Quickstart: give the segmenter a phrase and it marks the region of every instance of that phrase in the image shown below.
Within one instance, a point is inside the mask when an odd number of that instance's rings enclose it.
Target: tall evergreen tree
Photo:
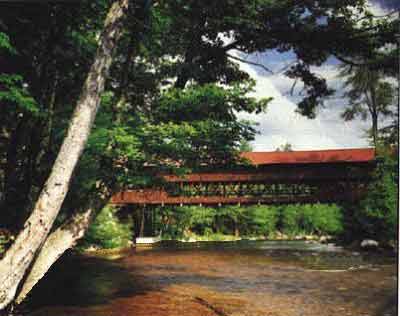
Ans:
[[[377,148],[379,139],[379,124],[381,120],[394,114],[395,88],[385,79],[380,71],[371,70],[366,67],[358,67],[344,66],[340,75],[346,79],[344,86],[347,90],[345,94],[349,101],[349,104],[343,112],[342,116],[346,121],[351,120],[359,116],[365,121],[368,117],[371,121],[371,128],[370,132],[374,146]]]

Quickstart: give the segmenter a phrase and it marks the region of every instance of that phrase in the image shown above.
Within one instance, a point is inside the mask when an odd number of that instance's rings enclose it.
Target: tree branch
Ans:
[[[361,67],[370,66],[374,64],[375,63],[369,62],[371,63],[358,63],[348,59],[336,54],[333,54],[338,60],[344,63],[354,67]]]
[[[233,42],[222,47],[222,48],[224,51],[228,51],[232,49],[235,49],[236,48],[239,43],[240,45],[240,41],[233,41]]]
[[[237,60],[241,62],[256,66],[261,68],[268,72],[268,73],[273,74],[274,74],[274,72],[264,65],[259,63],[254,62],[243,59],[239,57],[234,56],[227,53],[226,55],[230,58]]]
[[[299,61],[298,57],[297,59],[291,62],[280,69],[278,71],[276,74],[278,74],[282,73],[288,69]]]
[[[366,19],[371,18],[373,19],[382,18],[388,17],[398,13],[400,11],[396,9],[392,11],[387,13],[388,14],[379,15],[365,16],[361,18],[356,20],[356,22],[359,22]]]

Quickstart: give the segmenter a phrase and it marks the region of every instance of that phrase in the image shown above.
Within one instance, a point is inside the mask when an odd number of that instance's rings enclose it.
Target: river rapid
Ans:
[[[257,316],[326,316],[334,315],[371,316],[397,316],[397,266],[394,257],[378,254],[352,252],[332,245],[323,245],[301,241],[286,242],[260,241],[241,241],[237,242],[218,242],[186,243],[164,242],[153,248],[141,248],[118,254],[103,254],[81,255],[71,253],[61,258],[33,291],[23,309],[29,316],[182,316],[236,316],[240,315]]]

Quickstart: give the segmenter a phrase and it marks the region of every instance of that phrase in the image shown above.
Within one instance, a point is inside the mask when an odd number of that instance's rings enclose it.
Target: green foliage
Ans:
[[[14,107],[16,106],[18,108],[8,108],[8,112],[14,113],[18,111],[22,111],[27,112],[31,114],[37,115],[39,111],[39,107],[35,100],[30,94],[28,90],[24,85],[23,76],[17,74],[13,74],[0,72],[0,101],[2,104],[2,106],[9,104]],[[0,32],[0,53],[3,51],[13,55],[17,53],[14,47],[13,47],[7,34]]]
[[[303,221],[304,229],[307,233],[318,234],[336,234],[340,233],[343,229],[342,220],[342,211],[337,205],[317,204],[311,205],[305,205],[302,207],[303,215]]]
[[[280,208],[276,206],[262,205],[257,206],[250,206],[245,209],[248,215],[249,222],[246,233],[247,235],[262,236],[269,236],[277,230],[277,225],[280,215]]]
[[[203,235],[207,235],[212,232],[216,214],[217,214],[216,209],[209,207],[191,206],[186,209],[186,212],[190,214],[190,222],[189,226],[190,230],[198,234]]]
[[[173,207],[160,207],[156,209],[156,230],[160,232],[164,239],[179,239],[184,238],[184,234],[185,230],[189,227],[190,219],[190,215],[187,211],[187,208]]]
[[[279,207],[265,205],[243,206],[233,205],[231,206],[225,206],[217,209],[217,216],[220,223],[220,228],[222,232],[230,234],[236,234],[238,233],[243,236],[267,236],[274,232],[275,232],[277,223],[279,218]]]
[[[12,45],[10,41],[10,39],[8,35],[2,32],[0,32],[0,51],[3,50],[9,53],[15,54],[16,52],[15,48]]]
[[[84,247],[93,246],[108,249],[128,246],[132,238],[132,223],[122,223],[118,218],[116,213],[118,209],[108,206],[103,208],[89,228],[82,243]]]
[[[237,236],[241,234],[242,232],[246,230],[247,223],[248,217],[248,213],[246,212],[246,208],[238,205],[228,205],[220,208],[217,214],[219,221],[223,223],[224,232],[226,233],[228,232]]]
[[[373,145],[377,148],[379,136],[378,134],[380,129],[377,125],[385,118],[397,119],[394,102],[395,100],[395,88],[387,79],[381,70],[371,70],[365,66],[361,67],[346,66],[342,66],[341,76],[345,78],[345,82],[344,86],[347,90],[345,94],[349,102],[342,114],[342,118],[347,121],[352,120],[358,117],[364,120],[370,119],[372,124],[369,133],[373,141]]]
[[[301,206],[299,205],[288,205],[282,208],[282,224],[283,232],[290,235],[294,235],[298,233],[302,230],[301,223],[302,216],[301,211]]]
[[[174,88],[164,91],[155,102],[152,114],[152,121],[142,130],[145,138],[146,150],[156,153],[158,157],[163,157],[178,161],[187,167],[197,167],[203,164],[212,165],[226,165],[232,162],[237,156],[241,141],[252,141],[256,132],[252,122],[238,120],[237,111],[245,111],[250,113],[264,111],[270,99],[266,99],[257,101],[247,95],[252,89],[253,83],[248,81],[240,84],[235,84],[229,87],[222,87],[216,84],[192,85],[186,89]]]
[[[368,237],[383,241],[395,241],[398,233],[397,229],[398,217],[398,184],[397,172],[398,164],[397,159],[389,156],[383,156],[374,175],[374,179],[368,188],[368,192],[364,200],[360,204],[359,208],[356,212],[356,218],[359,223],[363,237]]]
[[[234,111],[242,111],[258,113],[265,110],[267,105],[271,101],[271,97],[258,101],[254,98],[248,97],[248,93],[251,92],[254,86],[254,82],[248,81],[243,83],[224,88],[215,84],[195,85],[191,86],[184,90],[175,88],[169,90],[163,94],[159,101],[159,105],[155,114],[155,119],[159,120],[179,122],[182,120],[189,121],[197,121],[207,119],[215,120],[219,122],[232,121],[235,117]]]
[[[162,232],[163,237],[167,239],[178,239],[185,238],[187,234],[192,232],[201,235],[209,235],[213,232],[213,228],[215,221],[216,211],[214,208],[197,206],[183,206],[181,207],[166,207],[158,208],[157,211],[156,225],[158,230]]]
[[[342,217],[342,211],[337,205],[319,204],[308,204],[302,205],[289,205],[282,208],[282,222],[283,230],[286,234],[293,235],[301,233],[312,234],[338,234],[343,230]]]
[[[249,152],[253,151],[253,146],[250,144],[251,143],[245,140],[243,140],[239,142],[239,151],[242,152]]]
[[[320,235],[327,234],[336,235],[342,232],[343,226],[342,211],[337,205],[319,204],[310,204],[302,205],[297,205],[278,206],[262,205],[243,206],[235,205],[230,205],[216,208],[195,206],[171,207],[158,208],[158,214],[159,230],[161,230],[164,238],[178,239],[187,237],[191,234],[196,234],[197,238],[204,236],[214,237],[219,239],[218,235],[230,235],[254,237],[265,237],[272,236],[280,229],[290,236],[294,236],[298,234],[307,234]]]
[[[218,232],[216,233],[213,232],[206,235],[200,236],[202,235],[194,235],[194,238],[198,241],[234,241],[238,240],[238,237],[233,235],[223,234]]]
[[[275,151],[280,152],[289,152],[293,151],[292,146],[293,145],[288,142],[285,142],[287,143],[281,145],[278,147],[277,147]]]
[[[39,112],[39,108],[35,100],[23,86],[23,79],[20,75],[0,74],[0,85],[3,89],[0,92],[0,99],[3,103],[3,107],[6,102],[18,107],[19,110],[25,111],[36,116]]]

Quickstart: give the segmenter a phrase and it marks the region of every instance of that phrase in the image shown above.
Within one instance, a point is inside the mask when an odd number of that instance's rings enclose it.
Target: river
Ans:
[[[397,282],[397,267],[394,257],[378,254],[356,253],[330,245],[323,245],[304,242],[242,241],[238,242],[200,243],[163,243],[156,247],[131,251],[118,254],[88,255],[68,254],[58,261],[45,278],[34,290],[24,308],[29,316],[150,316],[237,316],[241,315],[256,316],[326,316],[334,315],[371,316],[396,316]]]

